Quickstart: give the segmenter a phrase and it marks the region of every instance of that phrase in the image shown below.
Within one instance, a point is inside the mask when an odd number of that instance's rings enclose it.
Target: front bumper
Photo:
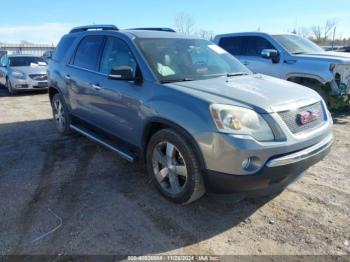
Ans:
[[[19,79],[11,77],[10,79],[13,90],[18,91],[24,91],[29,90],[27,91],[34,90],[47,90],[48,88],[48,82],[47,80],[43,81],[36,81],[28,77],[27,79]]]
[[[207,170],[204,175],[204,179],[206,186],[208,192],[215,193],[243,193],[247,195],[263,195],[283,190],[287,186],[296,180],[311,166],[322,160],[330,151],[333,141],[333,135],[331,135],[315,145],[293,153],[272,158],[265,165],[259,172],[251,175],[235,175],[215,172]]]

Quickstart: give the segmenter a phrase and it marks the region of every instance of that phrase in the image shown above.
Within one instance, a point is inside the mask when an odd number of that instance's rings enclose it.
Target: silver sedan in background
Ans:
[[[0,64],[0,84],[4,85],[8,90],[10,94],[15,94],[20,91],[39,90],[48,90],[47,73],[47,64],[43,58],[37,56],[29,55],[5,55],[1,57]]]

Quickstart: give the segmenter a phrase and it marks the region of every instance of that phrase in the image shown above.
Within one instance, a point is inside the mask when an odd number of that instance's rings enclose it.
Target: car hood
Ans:
[[[283,80],[259,74],[239,76],[225,78],[227,77],[221,77],[205,80],[182,82],[173,83],[169,85],[183,91],[199,97],[208,101],[211,103],[222,103],[243,106],[251,108],[261,113],[269,113],[279,111],[283,108],[286,110],[296,104],[305,105],[310,104],[311,99],[314,102],[321,100],[321,97],[314,91],[306,87]]]
[[[26,74],[26,75],[33,74],[47,74],[47,66],[36,66],[30,67],[32,66],[22,66],[20,67],[11,67],[11,70],[17,70],[22,72]]]
[[[313,59],[326,60],[330,62],[346,64],[350,64],[350,53],[342,52],[338,52],[331,51],[327,52],[313,53],[308,54],[304,54],[296,55],[296,57],[301,58],[309,59]]]

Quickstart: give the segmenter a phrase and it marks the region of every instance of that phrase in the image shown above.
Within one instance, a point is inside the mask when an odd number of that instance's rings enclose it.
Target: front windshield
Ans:
[[[311,41],[305,38],[301,37],[297,35],[274,35],[273,38],[283,46],[289,53],[294,54],[313,53],[317,53],[324,52],[324,50],[320,47]]]
[[[248,74],[252,73],[248,69],[232,56],[222,49],[211,42],[199,39],[156,38],[145,38],[143,39],[138,39],[137,43],[153,71],[158,78],[160,82],[168,82],[187,81],[208,79],[210,78],[235,74]]]
[[[9,66],[13,67],[28,66],[36,66],[47,65],[45,61],[41,58],[39,57],[20,56],[16,57],[10,57],[8,58],[9,62]]]

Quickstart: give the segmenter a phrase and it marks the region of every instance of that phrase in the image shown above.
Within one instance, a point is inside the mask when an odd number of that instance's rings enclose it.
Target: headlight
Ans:
[[[12,72],[12,76],[19,79],[25,79],[26,77],[26,76],[23,72],[15,70],[13,71]]]
[[[254,138],[259,141],[270,141],[274,140],[274,136],[271,129],[267,123],[259,114],[252,110],[246,108],[234,106],[218,104],[214,104],[210,106],[211,114],[216,125],[216,126],[220,132],[233,134],[244,135],[248,135]]]

